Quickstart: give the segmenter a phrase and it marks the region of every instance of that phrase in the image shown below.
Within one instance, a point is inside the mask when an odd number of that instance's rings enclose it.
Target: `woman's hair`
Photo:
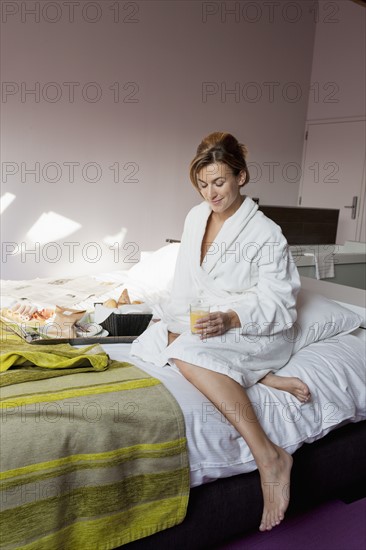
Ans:
[[[216,162],[224,163],[232,169],[234,175],[237,176],[241,171],[245,171],[246,175],[246,179],[244,185],[249,182],[250,178],[246,162],[247,149],[244,145],[239,143],[237,139],[229,133],[225,132],[214,132],[203,139],[197,149],[196,155],[190,165],[190,178],[194,186],[198,189],[197,177],[202,168]]]

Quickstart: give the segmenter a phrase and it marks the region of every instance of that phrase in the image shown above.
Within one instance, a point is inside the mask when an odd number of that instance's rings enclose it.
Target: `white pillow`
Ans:
[[[293,354],[297,352],[308,345],[318,341],[327,339],[337,335],[342,335],[350,333],[361,325],[362,319],[359,315],[340,305],[322,296],[303,289],[301,289],[298,296],[297,305],[298,316],[293,328],[287,332],[287,337],[294,342]]]
[[[171,243],[161,248],[150,254],[135,265],[128,271],[128,276],[129,282],[140,286],[144,289],[146,293],[163,293],[171,290],[171,286],[173,280],[176,262],[179,249],[180,243]]]
[[[351,304],[349,304],[336,300],[335,302],[340,305],[356,313],[361,316],[362,320],[360,327],[365,328],[366,328],[366,308],[364,307]]]

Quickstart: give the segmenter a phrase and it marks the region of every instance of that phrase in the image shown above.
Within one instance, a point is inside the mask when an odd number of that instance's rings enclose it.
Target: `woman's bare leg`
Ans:
[[[288,377],[278,376],[272,373],[268,373],[265,377],[260,380],[259,379],[259,383],[277,389],[288,392],[294,395],[299,401],[304,403],[310,400],[311,394],[308,386],[300,379],[296,377]]]
[[[267,375],[260,380],[258,382],[269,387],[273,387],[273,388],[288,392],[295,396],[300,402],[305,403],[311,399],[311,394],[308,386],[300,379],[296,377],[290,377],[278,376],[272,373],[268,373]],[[170,344],[180,335],[174,333],[168,332],[168,344]]]
[[[259,423],[249,399],[244,389],[237,382],[225,375],[192,365],[177,359],[173,360],[184,376],[215,405],[244,438],[250,449],[256,462],[260,474],[264,505],[262,517],[259,529],[262,531],[269,530],[280,523],[288,506],[289,499],[290,474],[292,466],[292,458],[287,452],[270,441]]]

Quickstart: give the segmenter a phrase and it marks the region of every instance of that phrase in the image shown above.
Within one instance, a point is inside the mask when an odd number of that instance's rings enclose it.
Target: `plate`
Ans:
[[[8,324],[10,323],[21,327],[25,329],[25,330],[29,329],[38,330],[46,324],[46,320],[39,320],[35,319],[27,320],[23,320],[15,319],[7,315],[8,311],[4,309],[0,311],[0,320]]]
[[[102,326],[98,324],[94,323],[86,323],[84,324],[80,324],[76,325],[76,333],[78,337],[86,338],[91,337],[100,336],[106,336],[108,335],[108,331],[104,330]]]
[[[51,336],[47,336],[47,323],[43,327],[38,321],[18,322],[0,314],[0,319],[4,322],[5,326],[23,338],[28,342],[36,343],[42,341],[63,342],[71,338],[56,338]],[[76,335],[74,339],[91,339],[104,338],[108,336],[109,332],[100,325],[90,322],[79,325],[76,325]]]

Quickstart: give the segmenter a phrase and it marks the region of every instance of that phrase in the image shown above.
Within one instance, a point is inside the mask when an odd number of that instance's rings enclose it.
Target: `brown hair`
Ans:
[[[239,143],[237,139],[229,133],[225,132],[214,132],[203,139],[197,149],[195,158],[191,161],[190,168],[190,179],[194,186],[198,189],[197,176],[199,171],[206,166],[213,163],[218,162],[224,163],[232,169],[235,176],[238,176],[241,171],[245,171],[246,175],[246,179],[244,185],[249,182],[250,178],[246,162],[247,149],[244,145]]]

